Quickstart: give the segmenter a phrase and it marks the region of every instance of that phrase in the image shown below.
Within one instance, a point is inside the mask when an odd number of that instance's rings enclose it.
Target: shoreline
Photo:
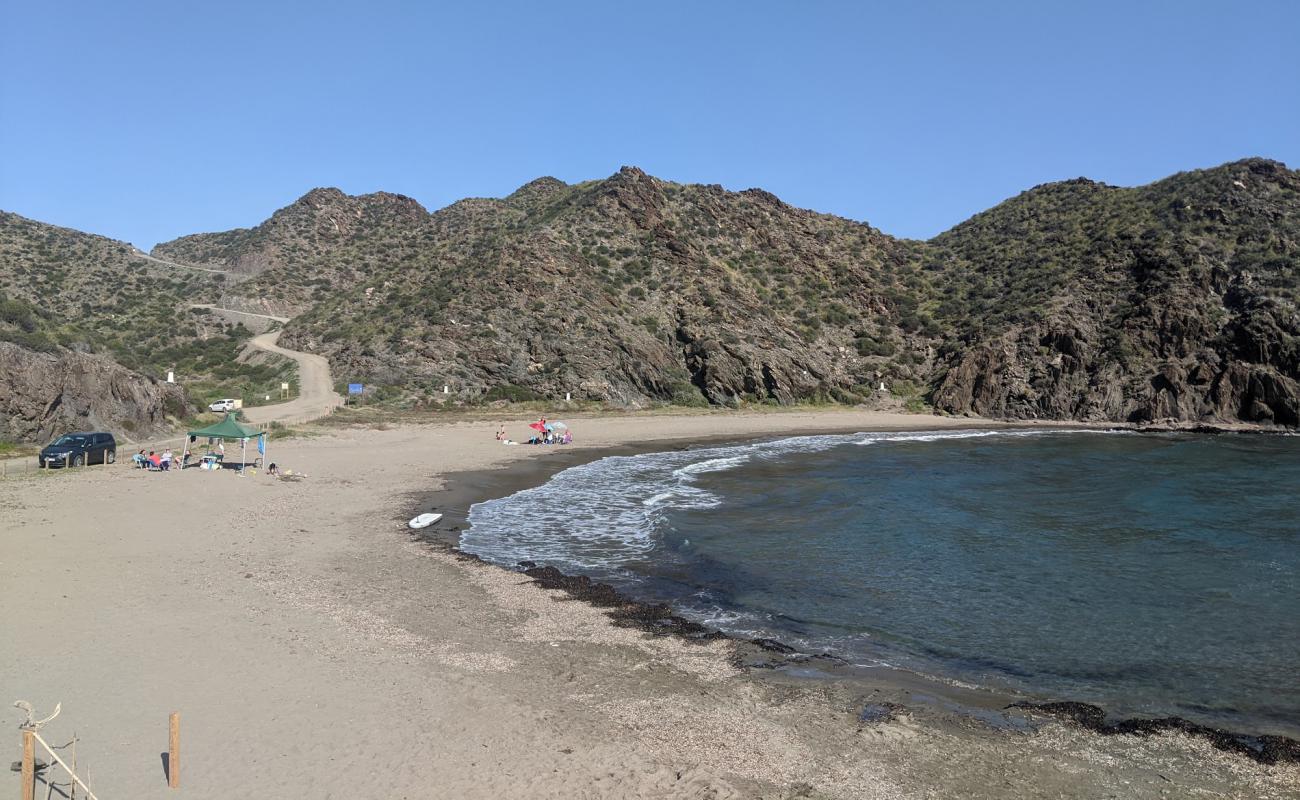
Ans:
[[[1300,764],[1259,765],[1175,730],[1148,736],[1108,736],[1046,718],[1032,730],[996,726],[999,715],[965,717],[923,700],[932,687],[878,691],[857,682],[737,666],[741,645],[721,637],[691,641],[611,624],[605,612],[521,575],[415,539],[405,511],[453,475],[479,475],[479,487],[501,480],[508,465],[530,463],[534,478],[564,465],[533,448],[500,446],[491,437],[500,419],[400,426],[340,427],[273,445],[285,477],[191,470],[152,474],[121,464],[0,483],[0,636],[16,646],[0,650],[0,686],[46,715],[60,702],[64,713],[43,731],[52,744],[77,734],[80,762],[93,767],[92,789],[101,796],[167,797],[157,744],[170,711],[183,714],[186,757],[182,786],[191,798],[286,796],[417,797],[433,792],[470,799],[507,797],[893,800],[1188,796],[1285,800],[1300,797]],[[736,441],[839,430],[1005,427],[976,421],[858,411],[582,418],[579,450],[607,455],[622,447],[666,449],[701,440]]]
[[[1101,705],[1053,696],[1020,692],[1006,687],[968,686],[949,677],[893,666],[857,667],[836,654],[804,652],[778,639],[737,636],[682,617],[670,603],[644,599],[579,572],[567,572],[525,560],[513,567],[489,562],[459,547],[460,533],[469,528],[468,513],[471,506],[545,484],[560,472],[606,458],[740,445],[801,436],[889,432],[857,428],[810,430],[802,433],[706,436],[666,446],[648,442],[610,447],[587,447],[547,454],[545,460],[516,461],[503,467],[445,474],[443,488],[421,495],[408,515],[429,511],[443,511],[445,517],[429,529],[410,531],[417,541],[489,567],[527,576],[544,589],[558,590],[607,614],[610,625],[633,628],[654,636],[673,636],[692,643],[725,638],[738,648],[731,662],[755,680],[790,678],[787,670],[802,670],[799,680],[857,681],[877,690],[888,685],[891,694],[922,695],[924,704],[998,728],[1033,731],[1040,724],[1013,712],[1022,711],[1049,716],[1104,736],[1127,734],[1143,736],[1173,730],[1208,741],[1216,748],[1261,764],[1300,763],[1300,738],[1279,734],[1253,733],[1205,724],[1180,717],[1116,717]],[[1193,435],[1289,435],[1252,428],[1094,425],[1077,425],[1080,430],[1110,429],[1141,434],[1179,433]],[[1038,430],[1075,427],[1073,423],[1043,424],[998,423],[973,425],[955,430]],[[892,714],[904,709],[903,704],[888,700],[883,706]]]

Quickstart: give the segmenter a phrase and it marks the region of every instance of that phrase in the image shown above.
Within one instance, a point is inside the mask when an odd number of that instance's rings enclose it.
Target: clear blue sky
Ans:
[[[1300,2],[704,2],[498,2],[443,4],[411,2],[35,2],[0,0],[0,209],[149,246],[186,233],[253,225],[315,186],[337,186],[350,193],[386,190],[411,195],[433,210],[465,196],[500,196],[542,174],[572,182],[609,175],[627,163],[666,179],[768,189],[793,204],[866,221],[894,235],[928,237],[1034,184],[1082,175],[1126,186],[1255,154],[1300,164]]]

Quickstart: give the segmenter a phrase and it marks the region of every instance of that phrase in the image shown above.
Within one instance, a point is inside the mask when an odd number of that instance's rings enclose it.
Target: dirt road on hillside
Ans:
[[[259,335],[249,341],[252,347],[289,358],[297,362],[299,369],[299,397],[288,402],[265,406],[244,408],[243,417],[251,423],[289,422],[324,416],[343,403],[343,398],[334,391],[328,360],[320,356],[286,349],[278,346],[277,342],[281,332],[277,330]]]

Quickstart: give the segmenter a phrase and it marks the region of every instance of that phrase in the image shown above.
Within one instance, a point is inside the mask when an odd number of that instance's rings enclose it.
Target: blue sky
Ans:
[[[1300,165],[1300,2],[754,2],[552,3],[238,2],[0,2],[0,208],[146,246],[187,233],[253,225],[315,186],[409,194],[433,210],[465,196],[501,196],[541,174],[571,182],[606,176],[631,163],[665,179],[768,189],[793,204],[866,221],[897,236],[929,237],[1034,184],[1082,175],[1126,186],[1255,154]]]

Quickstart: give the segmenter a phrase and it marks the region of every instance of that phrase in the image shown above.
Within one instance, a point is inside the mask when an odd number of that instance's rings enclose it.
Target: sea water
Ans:
[[[867,434],[812,437],[602,459],[559,473],[544,485],[473,506],[461,547],[507,567],[524,559],[605,580],[638,598],[669,601],[681,614],[737,635],[771,637],[811,652],[829,652],[864,666],[883,664],[1036,698],[1093,702],[1120,716],[1180,716],[1242,732],[1300,735],[1300,437],[1037,430]]]

